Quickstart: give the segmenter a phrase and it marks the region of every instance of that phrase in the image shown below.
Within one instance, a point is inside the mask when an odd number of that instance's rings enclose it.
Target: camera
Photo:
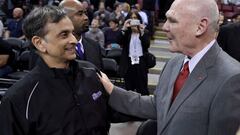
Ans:
[[[132,26],[136,26],[140,25],[140,20],[136,19],[131,19],[130,24]]]

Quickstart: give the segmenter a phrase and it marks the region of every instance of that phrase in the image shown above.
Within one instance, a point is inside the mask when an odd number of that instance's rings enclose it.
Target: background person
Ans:
[[[11,68],[12,63],[14,60],[15,55],[11,48],[11,45],[9,44],[0,37],[0,77],[3,77],[8,74],[12,72],[13,71],[12,66]]]
[[[13,37],[21,39],[24,39],[23,31],[22,31],[23,15],[23,10],[20,8],[15,8],[13,11],[13,19],[9,20],[8,24],[7,25],[7,29],[5,33],[5,38]]]
[[[105,29],[104,32],[105,42],[105,46],[104,46],[106,49],[119,48],[121,47],[119,43],[119,39],[121,35],[121,30],[119,26],[119,20],[115,18],[111,18],[109,21],[109,27],[103,28]]]
[[[119,72],[122,77],[124,77],[125,87],[128,90],[135,90],[143,95],[147,95],[149,94],[148,87],[148,79],[147,75],[148,73],[148,69],[146,63],[146,59],[143,55],[147,52],[150,45],[150,38],[145,30],[145,26],[142,22],[140,15],[137,12],[131,11],[126,18],[123,28],[122,27],[123,32],[120,39],[123,48],[121,56],[119,68]],[[131,20],[138,20],[140,24],[134,24],[133,26]]]
[[[85,33],[85,37],[87,37],[91,39],[100,44],[102,48],[104,48],[105,38],[104,39],[104,34],[100,28],[99,30],[100,23],[99,19],[94,18],[91,23],[91,25],[89,31]]]
[[[240,22],[235,22],[237,23],[231,23],[224,25],[221,27],[218,35],[217,40],[222,49],[228,53],[231,56],[240,62],[240,45],[239,47],[240,39]]]
[[[4,31],[4,27],[0,16],[0,39],[3,35]]]
[[[66,11],[68,16],[71,20],[73,22],[74,28],[74,32],[76,37],[78,41],[76,51],[77,55],[77,59],[85,60],[94,64],[97,68],[101,69],[103,68],[102,61],[101,46],[96,42],[87,37],[84,37],[83,34],[89,30],[89,21],[86,10],[83,6],[82,3],[77,0],[63,0],[60,4],[59,6],[63,7],[65,11]]]

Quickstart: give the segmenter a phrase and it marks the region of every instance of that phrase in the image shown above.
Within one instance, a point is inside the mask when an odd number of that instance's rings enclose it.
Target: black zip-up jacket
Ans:
[[[28,75],[11,87],[3,98],[0,107],[0,135],[107,135],[110,124],[108,116],[107,96],[103,87],[99,81],[96,74],[96,70],[92,63],[72,61],[69,70],[50,68],[45,64],[43,60],[40,60],[38,64]]]

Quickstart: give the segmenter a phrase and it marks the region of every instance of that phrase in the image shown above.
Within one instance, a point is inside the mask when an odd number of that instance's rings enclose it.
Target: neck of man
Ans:
[[[188,50],[186,54],[185,52],[186,55],[193,57],[198,53],[204,49],[210,42],[214,40],[214,38],[208,37],[205,38],[200,40],[196,40],[194,43],[196,44],[194,45],[198,44],[196,47],[192,48],[190,49],[192,50]]]
[[[76,34],[75,36],[78,41],[82,38],[82,34]]]
[[[66,61],[59,59],[58,60],[51,57],[46,56],[42,56],[42,57],[44,61],[48,66],[50,68],[55,68],[64,69],[68,69],[69,67],[69,65],[70,61],[64,60]]]

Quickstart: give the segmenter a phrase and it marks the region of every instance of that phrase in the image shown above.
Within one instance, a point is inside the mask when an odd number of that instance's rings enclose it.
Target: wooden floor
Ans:
[[[125,123],[111,124],[110,133],[110,135],[136,135],[137,128],[138,128],[141,123],[142,122],[127,122]]]

